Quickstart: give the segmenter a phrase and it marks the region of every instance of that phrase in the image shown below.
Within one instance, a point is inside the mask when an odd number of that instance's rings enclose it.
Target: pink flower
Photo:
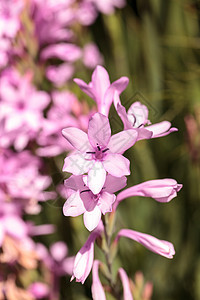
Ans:
[[[91,0],[91,2],[93,2],[99,11],[105,14],[112,14],[114,13],[114,9],[115,7],[120,8],[121,8],[125,6],[126,2],[125,0]]]
[[[73,62],[77,60],[81,57],[81,49],[77,46],[73,44],[67,43],[59,43],[61,44],[57,44],[51,45],[47,47],[43,50],[41,54],[41,58],[45,60],[51,58],[55,57],[65,61],[68,62]]]
[[[83,104],[79,102],[75,95],[68,91],[52,91],[52,97],[53,103],[51,107],[47,113],[47,119],[43,119],[42,126],[42,130],[37,138],[37,142],[41,147],[37,149],[37,154],[40,156],[55,156],[59,154],[73,149],[70,143],[69,144],[65,138],[64,140],[61,131],[64,127],[71,126],[77,127],[81,129],[86,130],[88,126],[88,121],[91,114],[83,114]]]
[[[91,69],[94,69],[98,64],[102,64],[103,62],[103,58],[99,51],[98,47],[93,43],[86,44],[83,50],[83,62],[85,66]]]
[[[74,72],[74,66],[68,63],[64,63],[57,66],[49,66],[46,71],[46,75],[49,80],[53,82],[56,86],[60,87],[61,86],[65,83],[70,79],[71,79]]]
[[[154,198],[156,201],[161,202],[168,202],[172,200],[173,198],[177,196],[177,192],[182,188],[182,184],[178,184],[175,179],[162,179],[158,180],[153,180],[147,181],[129,188],[121,192],[117,195],[117,201],[116,199],[115,207],[123,200],[126,198],[134,196],[138,196],[149,197]]]
[[[9,55],[11,51],[12,48],[11,43],[8,39],[0,37],[0,68],[2,68],[6,66],[8,64],[9,60]]]
[[[94,244],[97,237],[101,235],[101,231],[103,230],[103,226],[101,222],[98,227],[91,233],[88,239],[81,249],[80,249],[75,258],[73,270],[73,274],[71,280],[72,281],[75,277],[77,282],[81,282],[83,284],[88,276],[92,268],[94,257]]]
[[[48,0],[44,1],[36,0],[32,0],[31,3],[33,15],[32,17],[34,22],[35,34],[37,38],[40,45],[46,45],[50,43],[54,43],[62,41],[68,41],[73,37],[73,32],[69,28],[75,21],[74,9],[72,7],[74,0],[68,0],[64,1],[60,0],[54,1]]]
[[[42,235],[51,234],[55,232],[55,226],[52,224],[44,224],[35,226],[31,223],[29,221],[29,234],[33,236],[40,235]]]
[[[55,198],[56,194],[55,192],[50,192],[44,191],[51,183],[51,178],[48,176],[42,175],[38,172],[42,166],[42,163],[39,158],[33,155],[28,151],[24,151],[19,153],[15,153],[7,149],[1,153],[0,158],[0,191],[4,192],[5,196],[4,197],[9,199],[28,213],[38,213],[40,210],[40,206],[38,205],[38,201],[44,201]]]
[[[9,1],[5,0],[1,0],[0,3],[0,38],[5,37],[10,38],[14,38],[20,28],[20,14],[25,3],[21,0],[13,0]]]
[[[136,241],[141,244],[148,249],[153,252],[163,256],[171,259],[175,253],[174,247],[172,243],[168,242],[169,241],[160,240],[150,235],[142,233],[128,229],[123,229],[119,231],[116,238],[116,242],[121,236],[126,237]]]
[[[127,113],[125,109],[121,104],[119,97],[119,96],[116,92],[114,96],[114,101],[115,107],[124,125],[124,129],[128,129],[133,128],[138,131],[138,136],[137,140],[145,139],[154,138],[165,136],[169,134],[178,130],[179,129],[172,127],[171,129],[171,123],[167,121],[163,121],[159,123],[151,125],[150,121],[148,119],[148,108],[144,105],[139,102],[136,102],[132,104]],[[149,125],[147,126],[145,128],[145,125]]]
[[[95,260],[93,264],[92,275],[92,288],[91,286],[92,292],[92,296],[93,300],[106,300],[106,298],[104,290],[99,278],[98,271],[100,263],[100,261],[96,260]]]
[[[1,111],[0,122],[4,123],[4,131],[8,136],[10,133],[14,133],[14,142],[15,148],[19,151],[23,149],[27,145],[28,141],[36,136],[39,131],[41,127],[41,122],[43,119],[43,110],[46,108],[50,101],[49,95],[43,91],[37,91],[31,83],[31,73],[28,73],[22,77],[16,70],[12,69],[7,69],[2,75],[0,83],[0,93]]]
[[[88,127],[88,135],[80,129],[71,127],[62,130],[63,135],[72,145],[77,151],[73,154],[65,158],[63,171],[70,172],[77,176],[88,172],[88,187],[94,194],[98,194],[101,190],[105,182],[106,176],[106,171],[113,176],[120,177],[130,174],[129,165],[130,161],[121,155],[124,151],[131,147],[135,142],[137,138],[137,133],[130,130],[123,131],[116,134],[111,137],[111,131],[108,118],[100,113],[96,113],[90,119]]]
[[[112,211],[112,205],[117,197],[113,193],[123,188],[126,184],[126,177],[114,177],[110,175],[107,175],[105,183],[102,189],[98,194],[94,194],[87,186],[87,176],[76,176],[72,175],[69,179],[65,180],[65,186],[69,195],[68,199],[65,203],[63,208],[63,212],[65,216],[72,216],[74,217],[79,215],[84,214],[84,223],[87,229],[90,231],[97,227],[101,219],[101,214],[105,214]]]
[[[97,16],[97,12],[93,4],[94,3],[83,1],[81,2],[79,2],[79,6],[77,7],[76,14],[76,18],[78,22],[84,26],[87,26],[93,24]]]
[[[66,273],[71,276],[74,262],[74,257],[67,257],[68,251],[68,249],[64,242],[60,241],[58,241],[50,246],[50,250],[48,253],[48,251],[44,245],[39,243],[36,246],[36,250],[40,260],[42,260],[45,264],[51,271],[56,277],[62,276],[66,274]]]
[[[106,70],[101,66],[97,66],[94,71],[92,75],[92,81],[88,84],[86,84],[83,80],[79,79],[74,79],[75,83],[78,84],[81,89],[89,96],[96,101],[98,107],[98,111],[103,114],[107,116],[108,116],[110,107],[112,103],[115,90],[118,94],[120,94],[124,91],[128,84],[129,80],[127,77],[122,77],[116,81],[111,84],[110,83],[109,76]]]
[[[51,245],[50,249],[51,259],[51,268],[54,273],[58,275],[56,276],[61,276],[66,274],[66,273],[71,276],[74,262],[74,257],[67,257],[68,253],[68,249],[65,243],[61,241],[59,241]]]
[[[32,294],[35,299],[42,299],[48,297],[49,293],[49,289],[48,285],[42,282],[35,282],[33,283],[29,286],[28,291]]]
[[[17,206],[12,204],[13,203],[8,203],[1,201],[0,206],[0,246],[2,245],[4,238],[5,235],[8,235],[14,238],[19,240],[24,239],[28,236],[28,227],[26,223],[22,220],[19,214],[19,210]]]
[[[129,279],[124,269],[123,268],[119,268],[118,272],[122,282],[123,288],[123,296],[124,300],[133,300],[133,297],[131,292],[129,283]]]

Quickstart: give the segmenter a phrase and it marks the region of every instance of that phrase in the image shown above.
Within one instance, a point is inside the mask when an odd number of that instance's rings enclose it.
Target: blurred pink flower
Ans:
[[[57,66],[53,66],[53,65],[48,67],[46,71],[46,75],[49,80],[52,81],[55,85],[59,87],[66,83],[68,80],[72,78],[74,71],[74,66],[68,63],[64,63]]]
[[[49,289],[48,285],[42,282],[36,282],[32,283],[28,288],[28,291],[32,294],[35,299],[42,299],[48,297],[50,289]]]
[[[172,243],[168,242],[169,241],[160,240],[150,235],[142,233],[128,229],[123,229],[119,231],[116,238],[116,240],[117,242],[120,237],[126,237],[138,242],[151,251],[158,254],[171,259],[175,253],[174,247]]]
[[[103,229],[103,226],[101,222],[98,227],[91,233],[88,239],[81,249],[80,249],[75,258],[73,270],[73,274],[71,280],[72,281],[75,277],[77,282],[81,282],[83,285],[91,270],[93,265],[94,255],[94,245],[96,238],[100,236]]]
[[[130,288],[129,279],[124,269],[123,268],[119,268],[118,272],[122,282],[123,288],[123,296],[124,300],[133,300],[133,298]]]
[[[80,2],[78,7],[77,8],[76,13],[75,11],[77,21],[84,26],[88,26],[92,24],[95,20],[98,14],[95,7],[94,6],[92,2],[88,1],[84,1]]]
[[[1,202],[0,209],[0,246],[2,245],[4,238],[5,235],[8,235],[16,239],[24,239],[27,237],[28,233],[28,227],[26,223],[22,220],[18,210],[17,209],[16,205],[13,204],[0,201]]]
[[[4,122],[4,131],[8,134],[14,132],[17,130],[20,132],[15,137],[15,148],[18,150],[22,150],[27,144],[30,139],[35,137],[41,127],[41,122],[43,119],[43,110],[46,108],[50,101],[50,99],[47,93],[43,91],[37,91],[31,83],[31,79],[32,75],[29,73],[22,77],[16,70],[12,69],[7,69],[2,75],[0,83],[0,99],[1,109],[0,122]]]
[[[1,38],[0,36],[0,68],[4,67],[8,64],[9,58],[9,54],[11,50],[11,43],[8,39],[4,38]]]
[[[73,37],[73,33],[69,27],[74,23],[75,19],[74,9],[72,7],[74,0],[65,0],[67,1],[59,0],[55,1],[49,0],[39,1],[41,0],[31,0],[32,12],[32,17],[34,22],[35,28],[35,35],[37,38],[40,45],[46,45],[50,43],[53,43],[61,41],[69,41]]]
[[[125,6],[126,2],[125,0],[88,0],[93,3],[99,11],[105,14],[113,14],[114,12],[115,7],[119,8],[123,8]]]
[[[20,207],[21,210],[25,210],[34,213],[34,211],[38,214],[38,201],[45,201],[50,199],[54,199],[56,195],[55,192],[48,192],[44,191],[51,183],[51,179],[49,176],[41,175],[39,170],[42,166],[41,162],[39,158],[33,155],[28,151],[24,151],[20,153],[15,153],[9,150],[5,150],[0,157],[0,190],[4,199],[4,200],[8,199]]]
[[[88,126],[88,134],[77,128],[69,127],[62,130],[63,135],[72,145],[77,151],[73,154],[66,157],[64,162],[63,171],[70,172],[77,176],[88,172],[88,187],[94,194],[98,194],[101,190],[105,182],[106,176],[106,171],[113,176],[120,177],[130,174],[129,165],[130,161],[121,154],[132,146],[135,142],[137,138],[137,133],[130,130],[123,131],[111,136],[111,131],[109,121],[107,117],[99,113],[96,113],[90,118]]]
[[[40,260],[42,260],[55,276],[59,277],[67,274],[71,276],[74,262],[74,257],[67,257],[68,253],[68,249],[65,243],[61,241],[58,241],[51,245],[49,251],[49,253],[47,249],[43,244],[38,243],[36,246],[36,250],[38,254]]]
[[[123,200],[126,198],[136,196],[150,197],[155,199],[156,201],[161,202],[168,202],[172,200],[173,198],[177,196],[177,192],[182,188],[182,184],[178,184],[176,180],[172,179],[161,179],[159,180],[153,180],[147,181],[137,185],[131,187],[119,193],[116,200],[115,207]]]
[[[52,99],[53,103],[51,107],[47,113],[47,119],[43,119],[42,125],[42,129],[37,137],[37,141],[40,147],[37,150],[37,154],[40,156],[54,156],[58,155],[63,152],[73,149],[72,145],[63,138],[61,131],[64,127],[71,126],[78,127],[84,130],[88,127],[88,122],[90,115],[90,113],[83,114],[83,104],[79,102],[75,95],[71,92],[67,91],[52,91]]]
[[[69,43],[58,43],[60,44],[55,44],[48,46],[42,51],[41,56],[42,59],[47,60],[47,59],[55,57],[65,61],[68,62],[73,62],[81,58],[82,53],[81,49],[77,46],[73,44]]]
[[[115,91],[119,94],[120,94],[124,91],[128,84],[129,80],[127,77],[122,77],[111,84],[110,83],[109,76],[106,70],[106,69],[101,66],[97,66],[94,71],[92,75],[92,81],[88,84],[87,84],[82,80],[77,78],[73,80],[87,95],[96,101],[98,109],[98,113],[99,112],[107,116],[108,116],[110,107],[112,103]]]
[[[104,290],[99,278],[98,271],[100,263],[100,261],[96,260],[95,260],[93,264],[92,273],[92,288],[91,286],[92,292],[92,296],[93,300],[106,300],[106,298]]]
[[[85,66],[91,69],[94,69],[98,64],[102,64],[103,62],[103,58],[100,52],[99,51],[98,47],[93,43],[88,43],[90,44],[86,44],[83,50],[83,62]]]
[[[101,219],[101,214],[105,214],[112,211],[112,205],[116,199],[115,192],[123,188],[126,184],[126,176],[117,178],[110,175],[107,175],[106,179],[101,191],[97,194],[93,194],[93,193],[89,188],[88,190],[87,176],[72,176],[64,182],[67,193],[69,190],[69,197],[65,203],[63,208],[63,212],[65,216],[70,216],[74,217],[79,215],[84,214],[84,223],[87,229],[90,231],[97,227]]]
[[[44,224],[35,226],[35,225],[29,222],[28,227],[29,225],[29,234],[32,236],[42,235],[51,234],[55,232],[55,226],[52,224]]]
[[[2,36],[3,37],[14,38],[16,34],[20,27],[20,13],[24,5],[24,1],[22,0],[1,0],[0,3],[0,40]]]

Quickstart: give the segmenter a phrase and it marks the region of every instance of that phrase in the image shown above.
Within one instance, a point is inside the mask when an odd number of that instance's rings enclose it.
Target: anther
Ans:
[[[99,145],[98,144],[97,142],[97,148],[100,152],[101,149]]]
[[[134,120],[133,125],[131,126],[135,126],[136,120],[136,118],[134,114],[130,114],[133,116]]]
[[[104,153],[110,149],[108,148],[107,148],[103,150],[102,153]]]
[[[80,194],[84,192],[90,192],[89,188],[88,190],[84,190],[80,192]]]

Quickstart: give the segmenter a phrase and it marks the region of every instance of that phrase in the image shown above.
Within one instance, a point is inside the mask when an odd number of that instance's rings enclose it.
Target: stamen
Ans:
[[[88,190],[84,190],[80,192],[80,194],[84,192],[90,192],[89,188]]]
[[[87,154],[95,154],[95,152],[88,151],[88,152],[85,153]]]
[[[144,126],[144,125],[143,123],[139,125],[138,128],[142,127],[140,126]]]
[[[131,114],[134,118],[134,121],[132,126],[135,126],[136,120],[136,118],[134,114],[133,113]]]
[[[104,153],[110,149],[108,148],[107,148],[103,150],[102,153]]]
[[[98,144],[97,142],[97,148],[100,152],[101,149],[99,145]]]

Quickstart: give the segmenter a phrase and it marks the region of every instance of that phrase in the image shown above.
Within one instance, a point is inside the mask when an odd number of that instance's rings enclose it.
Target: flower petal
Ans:
[[[119,177],[115,177],[109,174],[106,177],[105,186],[104,184],[105,188],[104,191],[108,192],[108,193],[112,194],[120,190],[126,186],[127,182],[127,178],[125,176]]]
[[[122,236],[132,239],[143,245],[145,247],[151,251],[158,254],[171,259],[175,253],[174,247],[172,243],[168,242],[169,241],[160,240],[150,235],[135,231],[128,229],[124,229],[120,230],[117,236],[117,239]]]
[[[66,244],[63,242],[61,241],[57,241],[59,242],[56,242],[50,246],[50,251],[51,255],[56,262],[57,260],[57,262],[61,263],[67,255],[68,254],[68,250]]]
[[[69,156],[65,158],[64,162],[63,171],[66,172],[70,172],[74,174],[75,175],[80,175],[86,173],[92,166],[94,161],[86,160],[84,155],[79,152],[79,153],[72,155]]]
[[[117,197],[113,194],[111,194],[107,192],[103,192],[101,195],[100,199],[99,200],[100,204],[98,205],[101,210],[101,211],[105,216],[105,213],[110,212],[112,212],[112,205],[114,202],[116,198]]]
[[[118,272],[122,282],[123,288],[123,298],[127,300],[133,300],[133,298],[130,287],[129,280],[129,279],[124,269],[123,268],[119,268]]]
[[[123,76],[123,77],[120,78],[112,83],[110,87],[113,88],[120,94],[125,90],[129,83],[129,81],[128,77]]]
[[[95,232],[92,232],[86,242],[83,246],[79,251],[76,256],[74,261],[73,274],[71,280],[73,280],[76,276],[76,281],[80,282],[83,284],[88,276],[91,270],[93,264],[94,254],[94,244],[95,240],[99,235],[101,233],[93,231]]]
[[[95,69],[92,75],[92,85],[93,89],[95,92],[97,105],[99,106],[99,103],[103,103],[105,92],[106,94],[106,91],[110,85],[109,75],[104,67],[98,65]]]
[[[103,161],[103,165],[106,171],[110,174],[117,177],[121,177],[125,175],[130,175],[130,171],[129,167],[130,163],[128,159],[124,157],[120,154],[107,154],[105,160]]]
[[[182,185],[177,183],[176,180],[172,179],[160,179],[158,180],[150,180],[131,187],[121,192],[117,195],[117,202],[119,202],[126,198],[136,196],[150,197],[155,199],[156,201],[161,202],[168,202],[172,200],[173,198],[177,196],[177,192],[182,188]]]
[[[106,147],[110,139],[111,135],[111,131],[109,121],[107,117],[99,113],[97,113],[93,115],[89,121],[88,132],[88,137],[91,145],[96,149],[98,144],[101,147]]]
[[[94,210],[90,211],[86,211],[84,214],[84,223],[86,228],[90,231],[91,231],[97,227],[101,219],[101,211],[99,207],[97,206],[95,206]]]
[[[118,94],[116,93],[115,92],[114,99],[114,104],[118,114],[122,121],[124,125],[124,129],[126,130],[128,129],[132,129],[133,127],[129,120],[128,119],[128,118],[125,107],[121,105],[120,99]]]
[[[88,152],[86,151],[91,151],[93,150],[89,143],[87,134],[83,131],[77,128],[73,127],[69,127],[62,130],[62,134],[73,147],[83,153]]]
[[[64,184],[65,188],[74,190],[75,191],[80,190],[81,192],[84,188],[83,176],[81,175],[77,176],[73,175],[71,176],[67,179],[64,182]]]
[[[121,154],[129,148],[134,145],[137,140],[138,133],[137,132],[135,129],[130,129],[119,132],[111,137],[109,142],[107,146],[112,153],[117,153]]]
[[[63,214],[66,216],[70,216],[75,217],[80,215],[84,213],[85,211],[85,207],[84,207],[82,199],[81,200],[80,195],[79,191],[78,191],[74,193],[68,198],[63,207]]]
[[[173,127],[171,129],[170,126],[171,128],[171,123],[167,121],[165,121],[151,125],[145,128],[153,132],[153,134],[152,138],[160,137],[165,136],[171,133],[172,132],[178,131],[178,129]]]
[[[67,43],[58,43],[60,44],[56,44],[48,46],[41,52],[41,58],[45,60],[51,58],[55,57],[65,61],[72,62],[76,61],[77,60],[81,57],[81,49],[77,46],[73,44]]]
[[[132,104],[127,113],[129,121],[132,123],[132,126],[137,128],[142,125],[148,124],[151,122],[148,119],[148,108],[144,105],[138,101],[137,101]]]
[[[3,220],[4,228],[6,232],[7,233],[13,237],[18,239],[22,239],[25,238],[28,232],[28,228],[26,224],[20,217],[12,215],[9,215],[3,218]]]
[[[152,138],[153,132],[147,129],[148,127],[144,128],[138,128],[136,129],[138,133],[137,141],[145,139],[149,139]]]
[[[92,288],[91,286],[92,292],[92,296],[93,300],[106,300],[106,298],[103,287],[99,278],[98,271],[99,266],[100,262],[101,261],[95,260],[93,264],[92,275]]]
[[[92,194],[98,194],[101,190],[104,185],[106,178],[106,172],[104,168],[102,163],[100,161],[96,161],[91,169],[89,170],[88,175],[88,185],[89,189],[94,193]]]
[[[74,81],[80,88],[83,92],[85,92],[88,96],[92,98],[92,99],[96,97],[95,96],[93,92],[93,88],[89,85],[84,82],[83,80],[76,78],[75,77]]]

